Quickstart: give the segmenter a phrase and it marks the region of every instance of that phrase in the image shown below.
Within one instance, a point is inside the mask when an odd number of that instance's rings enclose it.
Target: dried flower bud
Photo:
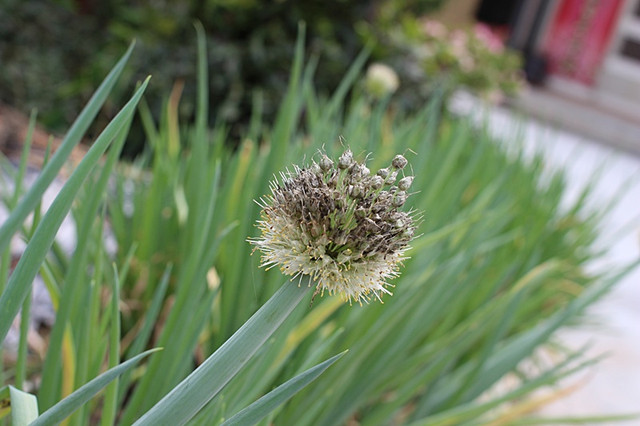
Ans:
[[[409,189],[413,181],[414,177],[412,176],[408,176],[403,178],[398,182],[398,188],[403,191],[405,191]]]
[[[357,163],[350,169],[351,171],[351,176],[354,181],[359,181],[368,176],[370,172],[368,168],[361,164],[357,164]]]
[[[381,189],[384,184],[384,180],[381,176],[375,175],[377,176],[373,176],[371,180],[371,187],[375,190]]]
[[[356,162],[351,151],[347,149],[340,157],[336,164],[322,153],[319,163],[306,168],[294,167],[294,171],[282,175],[282,182],[271,184],[272,194],[261,199],[262,213],[258,225],[262,237],[248,240],[262,251],[262,266],[279,265],[282,273],[296,277],[310,276],[310,283],[316,283],[316,293],[339,293],[348,301],[367,302],[373,294],[379,301],[384,293],[389,294],[387,280],[398,275],[398,269],[414,233],[415,225],[412,215],[398,209],[407,199],[407,193],[397,188],[392,192],[383,189],[385,179],[395,181],[397,172],[384,169],[373,177],[364,164]],[[347,168],[350,172],[345,175],[338,172]],[[317,174],[319,168],[323,173]]]
[[[384,168],[379,170],[378,169],[377,176],[383,177],[381,178],[386,179],[389,174],[389,170],[388,168]]]
[[[352,166],[353,162],[354,164],[353,154],[350,150],[346,150],[340,157],[338,161],[338,167],[341,169],[347,169]]]
[[[401,207],[405,203],[407,198],[407,194],[403,191],[401,191],[396,193],[392,203],[396,207]]]
[[[392,161],[392,166],[397,169],[402,169],[406,166],[408,162],[404,156],[400,155],[396,155],[394,159]]]
[[[333,166],[333,161],[327,156],[323,154],[320,160],[319,164],[321,169],[325,172],[329,171]]]
[[[358,177],[359,179],[363,179],[369,176],[370,174],[370,170],[363,164],[362,164],[357,167],[358,175]]]

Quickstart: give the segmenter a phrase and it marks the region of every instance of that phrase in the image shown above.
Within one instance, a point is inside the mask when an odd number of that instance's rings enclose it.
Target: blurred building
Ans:
[[[476,20],[485,23],[510,46],[521,51],[525,59],[525,71],[532,88],[515,101],[514,105],[529,115],[535,116],[550,124],[584,134],[594,139],[640,155],[640,0],[447,0],[441,9],[431,17],[454,27],[468,27]]]
[[[529,81],[545,89],[541,91],[530,91],[518,104],[531,113],[640,154],[640,0],[535,0],[497,1],[485,0],[479,2],[477,17],[481,20],[491,4],[505,3],[511,7],[508,44],[524,52],[526,60],[525,68]]]

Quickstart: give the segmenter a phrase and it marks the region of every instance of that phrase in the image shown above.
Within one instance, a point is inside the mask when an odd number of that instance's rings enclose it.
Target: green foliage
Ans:
[[[63,131],[123,50],[135,38],[139,47],[125,78],[132,81],[143,79],[142,70],[153,70],[154,83],[147,91],[146,97],[155,116],[159,117],[163,98],[177,79],[185,82],[185,96],[180,105],[180,117],[191,117],[195,114],[196,74],[192,58],[196,55],[193,40],[193,21],[201,21],[207,33],[209,66],[212,71],[207,88],[213,107],[209,119],[221,119],[232,125],[237,137],[249,122],[254,97],[258,92],[262,99],[262,113],[267,121],[273,121],[281,97],[287,88],[290,58],[293,54],[299,21],[306,22],[308,29],[307,45],[313,55],[321,58],[316,85],[323,93],[334,90],[351,63],[365,45],[354,27],[359,22],[393,21],[401,12],[423,13],[437,7],[443,0],[420,0],[409,3],[403,0],[311,1],[302,2],[291,0],[272,2],[250,0],[166,1],[161,3],[152,0],[91,2],[33,1],[7,0],[0,4],[0,92],[0,100],[23,110],[38,107],[41,122],[51,130]],[[113,103],[107,103],[93,130],[103,127],[127,94],[116,87]],[[143,135],[134,122],[133,134],[124,151],[140,151]]]
[[[17,425],[28,424],[38,417],[38,409],[36,397],[20,390],[12,386],[6,386],[0,389],[0,419],[4,418],[10,411],[12,424]]]
[[[33,223],[34,232],[22,230],[29,242],[13,272],[7,280],[7,259],[10,251],[3,246],[0,304],[0,340],[4,341],[20,306],[30,307],[22,302],[29,296],[34,277],[40,271],[47,279],[56,316],[40,377],[39,398],[12,386],[0,388],[0,419],[10,413],[15,426],[56,424],[65,420],[70,424],[87,424],[97,409],[85,405],[99,392],[105,389],[100,416],[102,424],[113,424],[120,415],[118,393],[128,391],[130,375],[120,384],[119,376],[129,372],[140,360],[159,349],[136,353],[120,364],[121,341],[120,296],[121,277],[115,265],[111,276],[102,273],[106,250],[103,245],[104,215],[96,217],[99,205],[103,202],[108,182],[129,130],[133,113],[148,83],[148,77],[120,112],[107,126],[70,176],[43,218]],[[240,330],[195,371],[143,416],[135,424],[182,424],[190,419],[234,377],[286,318],[302,299],[309,287],[286,283]],[[30,140],[26,142],[15,184],[15,193],[5,202],[13,211],[0,229],[4,244],[8,246],[17,229],[33,209],[40,209],[38,200],[62,164],[116,81],[131,52],[131,47],[110,73],[74,125],[58,151],[45,167],[42,175],[18,203]],[[54,244],[55,235],[74,201],[78,206],[73,212],[77,222],[78,241],[75,252],[60,265],[64,272],[46,274],[51,267],[45,257]],[[340,357],[336,356],[292,379],[264,403],[245,408],[245,416],[259,420],[313,380]],[[19,351],[15,384],[24,387],[28,314],[22,316]],[[165,293],[170,268],[167,268],[150,313],[148,321],[155,320],[158,305]],[[204,87],[206,75],[203,32],[198,26],[201,64],[199,83]],[[113,140],[113,145],[102,166],[98,166],[100,157]],[[103,289],[111,292],[110,300],[102,306],[101,295]],[[197,236],[198,245],[204,248],[206,233]],[[207,112],[206,97],[200,96],[201,111]],[[204,135],[205,120],[201,116],[199,137]],[[194,275],[193,270],[186,275],[188,289]],[[202,207],[210,213],[214,210],[212,202]],[[100,374],[106,354],[108,369]],[[130,257],[122,264],[125,270],[130,269]],[[79,192],[85,180],[90,180],[83,193]],[[174,347],[174,342],[168,342],[168,350]],[[137,340],[139,349],[145,341]],[[39,415],[38,402],[44,411]],[[203,219],[212,221],[204,214]]]
[[[509,155],[490,136],[459,119],[441,115],[440,97],[409,116],[388,107],[387,100],[371,101],[356,85],[366,58],[359,56],[330,98],[319,95],[313,83],[316,62],[304,66],[303,37],[299,39],[287,89],[272,125],[263,122],[260,100],[254,102],[251,123],[236,150],[229,141],[229,127],[221,120],[208,127],[208,70],[203,30],[199,28],[198,86],[194,124],[179,120],[180,91],[175,89],[165,103],[161,120],[155,121],[144,101],[138,105],[149,149],[133,165],[115,162],[131,118],[130,111],[145,87],[141,87],[95,146],[98,151],[114,140],[103,164],[93,151],[73,173],[55,205],[40,222],[35,233],[23,230],[34,255],[24,256],[1,296],[0,330],[8,329],[18,309],[5,300],[20,304],[38,270],[49,286],[57,316],[46,359],[28,372],[27,379],[43,377],[37,398],[42,412],[55,422],[69,415],[69,425],[85,424],[103,415],[122,424],[147,424],[174,412],[171,422],[209,425],[246,418],[266,424],[333,425],[356,421],[362,424],[458,424],[489,421],[530,393],[593,363],[579,353],[560,353],[559,362],[532,370],[522,366],[538,350],[554,350],[547,344],[556,330],[579,319],[585,308],[607,291],[625,270],[596,275],[585,273],[585,265],[596,257],[591,247],[602,211],[585,211],[588,189],[571,205],[560,208],[565,186],[562,171],[542,180],[542,158],[526,159],[518,149]],[[391,297],[361,307],[345,304],[338,298],[316,298],[311,306],[307,284],[285,283],[278,270],[261,271],[246,238],[258,236],[255,224],[260,208],[253,202],[269,191],[268,184],[274,174],[315,155],[322,146],[332,157],[343,151],[347,144],[361,161],[368,152],[371,170],[387,165],[398,151],[405,153],[416,172],[409,204],[426,216]],[[80,248],[70,255],[49,248],[60,218],[73,205]],[[26,214],[35,209],[39,194],[23,197],[14,220],[0,230],[8,239],[18,230]],[[127,370],[146,353],[144,348],[163,347],[145,365]],[[508,391],[487,393],[505,376],[516,383]],[[107,231],[117,242],[117,251],[111,254],[104,243]],[[102,397],[90,397],[122,373]],[[104,100],[98,96],[86,107],[91,110]],[[323,370],[347,349],[340,361]],[[118,268],[103,267],[113,261]]]
[[[114,53],[106,64],[95,57],[95,52],[101,45],[101,34],[94,29],[99,25],[93,16],[80,17],[71,10],[51,1],[35,1],[5,0],[0,5],[0,94],[2,101],[26,111],[38,107],[42,112],[39,118],[42,124],[61,132],[72,122],[84,103],[121,53]],[[88,72],[88,60],[93,57],[93,61],[100,61],[100,73],[96,75]],[[110,106],[109,111],[114,113],[116,106]]]
[[[371,169],[387,164],[396,152],[417,152],[412,161],[416,171],[414,206],[427,216],[403,275],[396,282],[395,294],[382,305],[372,304],[362,308],[345,306],[335,299],[315,300],[312,310],[302,304],[260,352],[255,363],[233,380],[196,416],[196,423],[209,424],[222,420],[265,392],[276,382],[340,350],[351,349],[343,359],[281,409],[271,420],[285,424],[341,424],[354,416],[368,425],[434,418],[472,419],[571,372],[569,361],[533,376],[521,375],[518,392],[491,405],[474,402],[503,376],[518,371],[518,366],[560,326],[572,321],[616,280],[586,275],[582,266],[594,256],[590,249],[598,217],[583,210],[584,198],[566,210],[558,210],[564,186],[561,172],[541,182],[542,162],[539,156],[528,162],[521,155],[508,156],[487,135],[469,128],[465,122],[445,117],[440,122],[438,98],[414,116],[393,116],[383,102],[371,104],[366,97],[357,96],[344,108],[345,91],[338,91],[330,100],[317,96],[311,83],[313,67],[302,69],[298,55],[290,86],[276,121],[270,129],[254,125],[237,151],[223,143],[224,128],[217,127],[208,132],[208,150],[203,159],[196,128],[172,129],[177,106],[171,99],[159,128],[148,126],[154,150],[142,162],[152,173],[142,175],[138,167],[122,169],[117,202],[111,209],[114,225],[122,258],[136,240],[149,248],[134,262],[133,279],[124,289],[135,293],[124,299],[139,302],[143,290],[153,289],[168,261],[180,269],[201,248],[186,241],[191,234],[188,217],[197,217],[207,195],[216,190],[220,201],[206,232],[225,238],[207,277],[209,285],[216,293],[207,324],[191,342],[157,371],[176,373],[160,382],[151,374],[143,377],[131,400],[146,407],[155,397],[148,393],[159,385],[168,391],[181,376],[178,367],[189,363],[194,350],[212,350],[229,337],[280,285],[281,275],[274,271],[260,272],[245,237],[256,235],[255,222],[260,208],[252,202],[268,191],[266,184],[274,173],[315,154],[321,146],[334,155],[347,143],[355,153],[373,152]],[[190,317],[212,302],[194,295],[188,309],[172,309],[166,324],[179,315],[178,324],[194,324]],[[213,177],[191,179],[199,173],[195,161],[206,163],[210,174],[220,164],[219,185],[212,185]],[[162,326],[161,339],[187,342],[182,328],[171,333]],[[129,202],[130,217],[121,216]],[[131,405],[124,412],[134,418]],[[142,309],[129,320],[142,316]],[[345,79],[347,89],[354,82]]]
[[[413,16],[405,16],[400,25],[391,26],[385,32],[374,26],[361,26],[363,37],[376,47],[373,55],[392,66],[398,73],[403,84],[398,95],[405,106],[418,105],[435,92],[445,90],[445,99],[455,91],[462,88],[493,103],[498,103],[506,96],[514,96],[525,83],[521,70],[522,62],[519,52],[504,46],[503,41],[486,26],[478,23],[473,29],[463,29],[450,30],[438,21],[422,19],[417,19]]]

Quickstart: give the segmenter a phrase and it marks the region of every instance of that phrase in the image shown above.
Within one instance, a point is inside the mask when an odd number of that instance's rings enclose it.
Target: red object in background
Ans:
[[[551,73],[567,77],[588,85],[592,85],[603,60],[610,37],[615,29],[620,8],[624,0],[563,0],[557,10],[544,43],[544,50],[550,61],[550,69]]]

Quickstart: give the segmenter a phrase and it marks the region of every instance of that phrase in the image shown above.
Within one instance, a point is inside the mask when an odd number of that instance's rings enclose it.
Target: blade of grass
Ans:
[[[459,394],[455,397],[458,401],[467,402],[477,396],[479,392],[490,387],[490,383],[484,382],[483,370],[491,355],[499,351],[498,346],[499,342],[506,340],[508,328],[512,326],[513,319],[518,306],[522,303],[524,298],[534,289],[541,287],[545,280],[548,280],[551,275],[557,272],[560,266],[557,262],[552,261],[548,261],[533,269],[514,284],[510,291],[514,293],[506,309],[501,314],[499,323],[488,336],[488,340],[485,342],[484,347],[479,350],[480,359],[477,368],[467,377],[465,385],[459,390]]]
[[[47,253],[64,218],[67,214],[80,187],[108,146],[120,130],[122,125],[131,117],[140,98],[148,83],[148,77],[145,82],[113,120],[100,135],[59,193],[41,222],[9,280],[7,287],[0,297],[0,340],[4,340],[12,322],[31,287],[34,278]],[[37,204],[37,198],[33,205]]]
[[[133,342],[126,352],[128,356],[132,356],[142,351],[142,350],[147,343],[155,325],[163,303],[171,275],[172,265],[168,265],[165,270],[158,286],[155,292],[150,306],[145,315],[143,325]],[[126,391],[130,382],[130,372],[126,372],[120,379],[121,385],[119,399],[121,404],[126,395]]]
[[[91,335],[96,323],[93,321],[96,316],[93,311],[96,307],[95,302],[96,293],[100,292],[98,287],[101,280],[101,266],[95,265],[96,272],[94,277],[90,281],[87,289],[83,291],[83,297],[80,314],[82,321],[75,323],[70,323],[69,328],[73,330],[76,343],[74,347],[76,364],[72,366],[72,373],[65,367],[61,373],[62,377],[73,377],[73,381],[72,385],[68,391],[63,393],[64,396],[70,394],[74,388],[79,387],[86,382],[89,378],[97,376],[99,374],[90,372],[90,361],[99,346],[92,343],[98,340],[102,340],[102,334],[98,339],[92,340]],[[74,415],[68,419],[65,426],[79,426],[88,423],[87,407],[83,405]],[[50,371],[42,374],[52,374]],[[100,357],[103,358],[103,352]]]
[[[0,252],[8,245],[12,235],[17,231],[23,221],[34,208],[70,155],[73,149],[80,140],[99,111],[114,86],[131,54],[135,43],[131,43],[127,51],[106,77],[73,124],[55,153],[19,204],[12,212],[0,229]]]
[[[7,289],[0,298],[0,338],[4,338],[17,309],[15,302],[21,303],[30,287],[34,277],[55,237],[59,227],[70,208],[73,201],[81,186],[112,141],[119,136],[125,138],[120,132],[127,127],[135,111],[136,106],[148,84],[148,77],[129,101],[103,131],[63,187],[43,219],[15,270],[11,278]],[[66,325],[66,321],[61,321],[57,318],[51,336],[51,342],[44,368],[45,371],[53,371],[59,363],[59,348]],[[40,396],[41,407],[47,408],[51,405],[56,394],[53,388],[55,381],[52,376],[44,375]],[[67,295],[60,298],[59,314],[68,316],[67,312],[71,307],[74,295],[67,290]]]
[[[309,284],[307,279],[303,279],[300,287],[289,280],[226,342],[200,366],[134,424],[139,425],[150,425],[165,424],[178,425],[186,423],[192,417],[226,385],[271,335],[298,304],[309,290]]]
[[[27,360],[29,321],[31,310],[32,291],[29,291],[26,296],[22,306],[20,321],[19,338],[18,351],[16,363],[15,384],[16,388],[23,389],[26,376],[26,368]]]
[[[41,406],[45,408],[55,400],[53,391],[59,371],[60,353],[57,349],[61,343],[62,329],[69,321],[73,326],[77,351],[84,354],[82,357],[77,356],[79,362],[76,380],[76,386],[86,381],[88,354],[86,345],[90,345],[90,340],[82,337],[88,336],[90,326],[87,314],[91,298],[86,295],[90,291],[84,283],[88,282],[87,270],[92,266],[88,264],[90,244],[95,240],[90,236],[96,221],[96,215],[101,202],[113,169],[118,159],[128,133],[133,115],[130,114],[119,133],[96,180],[91,183],[91,189],[87,192],[87,196],[78,212],[77,244],[67,270],[59,306],[56,310],[56,320],[49,339],[49,349],[43,367],[43,378],[42,387],[50,398],[41,397]],[[97,241],[102,241],[102,233],[103,227],[99,226],[98,230]],[[94,275],[94,280],[100,279],[98,275]],[[101,217],[104,220],[104,213]]]
[[[198,61],[197,64],[198,69],[197,72],[197,85],[198,89],[197,96],[196,128],[197,136],[204,136],[208,117],[208,90],[207,90],[209,82],[208,77],[206,46],[206,34],[203,26],[199,21],[194,24],[197,34]]]
[[[323,373],[327,368],[343,356],[348,351],[345,351],[317,365],[289,380],[239,412],[222,424],[224,426],[231,426],[254,425],[282,404],[288,400],[300,390],[310,383]]]
[[[167,348],[165,353],[150,362],[149,369],[150,374],[141,381],[121,419],[125,423],[130,423],[138,416],[140,412],[149,409],[158,399],[158,392],[154,393],[148,389],[160,389],[161,394],[172,388],[185,375],[177,376],[168,373],[176,371],[176,364],[184,357],[188,358],[193,348],[175,343],[187,337],[188,333],[184,332],[184,323],[190,323],[193,312],[197,310],[197,305],[202,303],[203,299],[195,292],[204,290],[191,286],[183,285],[177,287],[174,304],[164,326],[158,341],[159,345]],[[211,244],[207,237],[213,222],[212,218],[216,210],[217,193],[221,167],[217,161],[215,167],[209,171],[206,181],[211,183],[211,188],[201,185],[202,180],[198,180],[200,204],[202,208],[192,214],[184,235],[190,236],[188,247],[190,254],[180,269],[177,282],[184,283],[201,282],[205,280],[206,270],[210,266],[202,262],[209,262],[208,257],[202,255],[217,247],[217,243]]]
[[[22,391],[12,386],[5,386],[0,391],[0,419],[11,413],[11,424],[17,426],[28,425],[38,417],[38,406],[36,396]]]
[[[121,328],[119,306],[120,298],[119,294],[120,284],[117,267],[113,264],[113,270],[114,278],[112,282],[111,315],[111,323],[109,335],[109,368],[114,368],[120,361],[120,336]],[[117,400],[118,394],[119,378],[117,378],[105,388],[105,395],[103,408],[101,413],[102,415],[101,424],[106,426],[114,424],[117,411]]]
[[[351,88],[358,77],[365,63],[371,52],[371,47],[365,47],[353,61],[344,77],[342,79],[339,85],[328,104],[327,114],[334,114],[344,103],[345,98],[350,88]]]
[[[15,384],[18,389],[22,389],[26,374],[27,338],[31,301],[31,293],[29,293],[23,303],[21,314],[20,330],[18,348],[18,354],[16,363]],[[17,174],[14,179],[14,190],[13,197],[8,206],[11,210],[18,204],[20,193],[21,193],[30,150],[32,142],[32,138],[35,127],[37,112],[33,110],[30,117],[26,136],[21,155]],[[11,260],[11,250],[8,245],[4,250],[0,250],[0,252],[3,252],[0,260],[0,293],[2,293],[9,274],[9,267]],[[2,360],[0,360],[0,382],[5,382],[2,379]],[[35,228],[36,218],[34,218],[33,230]]]
[[[40,415],[30,426],[45,426],[59,423],[92,398],[96,394],[111,382],[126,371],[132,368],[145,357],[155,352],[162,350],[162,348],[154,348],[136,356],[129,360],[122,363],[116,367],[108,370],[84,385]]]

